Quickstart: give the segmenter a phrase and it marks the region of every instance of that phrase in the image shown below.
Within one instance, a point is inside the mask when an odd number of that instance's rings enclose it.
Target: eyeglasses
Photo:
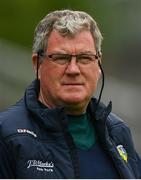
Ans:
[[[93,54],[79,54],[75,55],[67,54],[51,54],[49,55],[43,55],[43,56],[48,58],[52,60],[54,63],[62,65],[66,65],[69,64],[72,59],[72,57],[75,57],[76,58],[76,62],[80,64],[85,64],[83,65],[88,64],[92,62],[95,62],[98,58],[98,56]]]

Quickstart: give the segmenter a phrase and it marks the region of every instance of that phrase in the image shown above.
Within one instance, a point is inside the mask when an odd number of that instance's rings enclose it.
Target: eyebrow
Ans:
[[[67,52],[64,50],[62,51],[60,50],[61,51],[57,50],[59,51],[54,52],[56,51],[51,52],[51,54],[70,54],[71,56],[72,53]],[[76,54],[97,54],[97,52],[93,52],[88,50],[83,50],[85,51],[81,51]],[[49,54],[50,54],[50,53],[46,53]],[[66,52],[62,52],[64,51]]]

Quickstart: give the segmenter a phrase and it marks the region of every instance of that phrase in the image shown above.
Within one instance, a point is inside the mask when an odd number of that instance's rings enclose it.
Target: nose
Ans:
[[[72,57],[72,59],[71,60],[66,68],[66,74],[71,75],[79,75],[80,73],[80,69],[76,61],[76,57]]]

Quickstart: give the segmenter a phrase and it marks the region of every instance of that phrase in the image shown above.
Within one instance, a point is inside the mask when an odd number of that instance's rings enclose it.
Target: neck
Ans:
[[[66,114],[71,115],[80,115],[86,113],[86,107],[82,107],[79,105],[70,105],[68,106],[69,105],[65,106],[65,110]]]
[[[49,108],[53,108],[44,98],[42,94],[43,93],[40,93],[38,99],[39,101],[47,107]]]

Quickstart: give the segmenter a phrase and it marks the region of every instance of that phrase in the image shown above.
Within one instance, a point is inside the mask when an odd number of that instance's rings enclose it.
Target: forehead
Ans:
[[[94,40],[90,31],[83,30],[83,31],[78,32],[76,35],[72,36],[63,36],[56,31],[52,31],[48,39],[48,42],[47,51],[52,51],[50,50],[58,51],[56,50],[75,51],[73,50],[78,51],[96,51],[95,49],[95,45]]]

